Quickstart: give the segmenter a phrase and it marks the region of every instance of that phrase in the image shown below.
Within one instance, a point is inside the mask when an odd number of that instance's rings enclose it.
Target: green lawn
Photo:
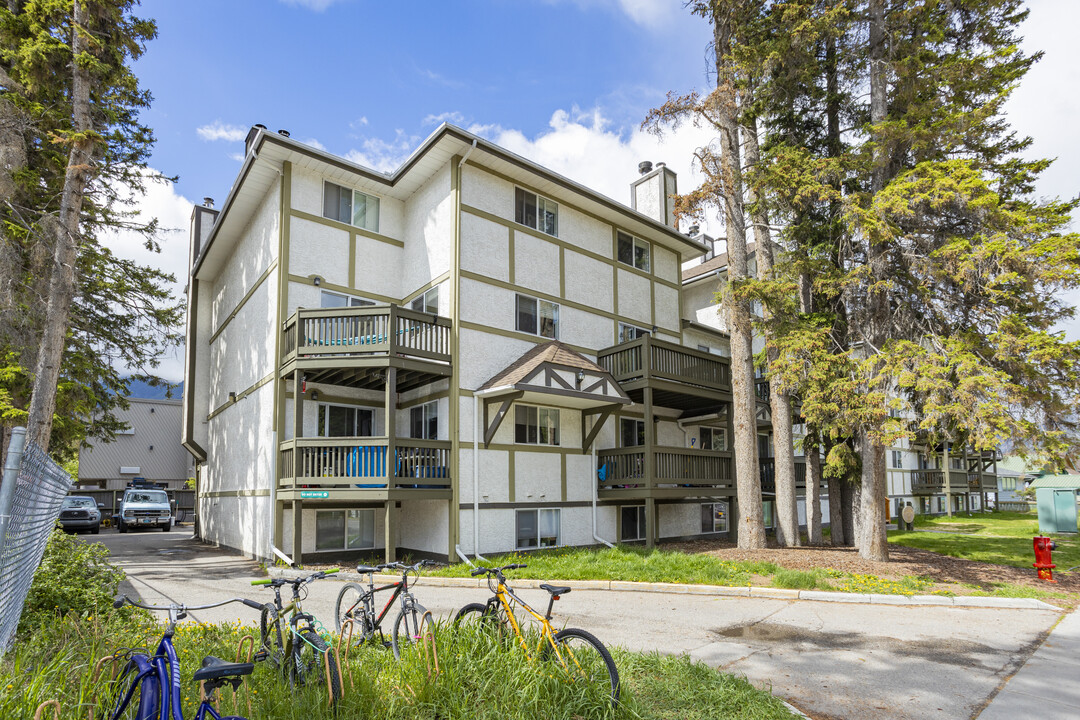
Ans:
[[[527,568],[511,571],[507,577],[549,580],[604,580],[700,584],[724,586],[745,586],[750,584],[754,575],[768,579],[771,586],[790,589],[829,590],[845,592],[869,592],[891,594],[915,594],[928,590],[933,583],[919,578],[907,577],[897,580],[824,569],[805,571],[786,570],[774,563],[724,560],[705,554],[692,554],[675,550],[647,550],[639,546],[619,546],[604,549],[561,548],[524,554],[488,555],[488,566],[501,566],[517,563],[527,564]],[[468,577],[472,568],[463,562],[449,567],[426,571],[427,575],[451,577]]]
[[[954,514],[953,518],[918,516],[915,521],[916,530],[912,532],[889,532],[889,540],[894,543],[928,550],[960,558],[1025,568],[1031,568],[1034,558],[1032,538],[1039,534],[1037,516],[1033,513],[993,512],[989,513]],[[1053,536],[1057,545],[1052,557],[1060,572],[1080,564],[1080,536],[1060,534]],[[928,530],[948,531],[944,532],[925,532]]]

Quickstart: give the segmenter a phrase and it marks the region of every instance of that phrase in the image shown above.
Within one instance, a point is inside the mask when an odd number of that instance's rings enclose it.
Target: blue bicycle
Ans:
[[[173,644],[176,623],[186,617],[188,611],[213,608],[238,601],[256,610],[262,610],[262,604],[248,599],[236,598],[213,604],[194,606],[175,604],[164,606],[145,605],[122,596],[114,600],[114,608],[121,608],[125,603],[149,610],[168,611],[169,622],[153,656],[143,652],[128,652],[126,665],[113,682],[112,694],[104,709],[102,720],[184,720],[181,708],[181,684],[179,663]],[[247,720],[239,716],[220,716],[212,706],[214,691],[230,684],[235,692],[245,676],[251,674],[255,663],[230,663],[212,656],[207,656],[193,676],[194,682],[204,681],[205,694],[195,715],[195,720]]]

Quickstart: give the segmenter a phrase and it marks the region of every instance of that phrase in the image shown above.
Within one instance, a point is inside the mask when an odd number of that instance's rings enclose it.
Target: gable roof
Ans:
[[[729,262],[729,254],[725,252],[717,255],[707,261],[682,272],[682,282],[684,283],[692,281],[714,273],[719,270],[727,269]],[[747,255],[748,259],[752,256],[755,250],[756,244],[752,242],[747,244]]]
[[[480,392],[498,387],[512,386],[525,379],[542,364],[549,363],[575,369],[580,369],[598,373],[608,372],[601,367],[557,340],[536,345],[500,372],[483,384],[476,392]]]

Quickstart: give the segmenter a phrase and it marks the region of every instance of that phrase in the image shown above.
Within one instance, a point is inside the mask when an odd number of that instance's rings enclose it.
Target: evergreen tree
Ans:
[[[0,266],[0,421],[5,427],[28,423],[33,437],[60,457],[71,454],[86,437],[110,438],[119,427],[113,411],[126,406],[124,372],[150,381],[162,350],[178,341],[182,309],[164,285],[174,279],[170,274],[115,257],[101,242],[106,234],[123,230],[142,234],[148,249],[157,250],[157,222],[141,223],[133,211],[148,182],[162,180],[145,167],[154,140],[151,130],[139,122],[139,113],[150,104],[150,95],[140,87],[129,66],[157,33],[153,22],[132,16],[135,0],[30,0],[0,8],[0,231],[3,243]]]

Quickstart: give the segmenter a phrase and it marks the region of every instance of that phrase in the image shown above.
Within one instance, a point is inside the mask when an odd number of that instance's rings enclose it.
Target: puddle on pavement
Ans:
[[[799,628],[768,623],[759,623],[751,625],[727,628],[712,631],[721,637],[743,639],[752,642],[796,642],[807,641],[809,633]],[[822,636],[824,633],[815,633]]]
[[[188,549],[163,549],[157,551],[157,554],[162,555],[187,554],[191,554],[195,551]]]

